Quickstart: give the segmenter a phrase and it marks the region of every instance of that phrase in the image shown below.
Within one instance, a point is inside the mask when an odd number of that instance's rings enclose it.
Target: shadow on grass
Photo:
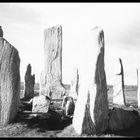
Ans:
[[[26,124],[28,128],[33,129],[37,129],[39,133],[40,132],[45,132],[46,130],[49,131],[55,131],[64,129],[64,128],[72,123],[72,118],[64,117],[63,112],[59,111],[61,112],[57,112],[55,111],[50,109],[47,113],[37,114],[37,116],[34,116],[31,112],[31,105],[24,104],[23,108],[22,106],[22,111],[18,112],[17,117],[16,115],[14,122],[12,123],[21,123]],[[30,113],[24,112],[25,110],[28,111],[26,110],[30,111]]]

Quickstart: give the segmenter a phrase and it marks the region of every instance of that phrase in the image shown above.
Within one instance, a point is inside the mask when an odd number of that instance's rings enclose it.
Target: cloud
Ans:
[[[9,4],[11,3],[5,4],[6,3],[1,3],[0,6],[0,15],[1,21],[4,21],[10,23],[10,22],[21,23],[32,24],[30,23],[38,24],[39,22],[39,15],[35,11],[27,9],[26,7],[24,8],[19,6],[15,4]]]

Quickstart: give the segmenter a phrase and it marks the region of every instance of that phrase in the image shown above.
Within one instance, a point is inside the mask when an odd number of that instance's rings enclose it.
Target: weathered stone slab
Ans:
[[[75,107],[75,104],[73,98],[74,97],[66,96],[63,98],[62,107],[63,111],[64,110],[65,115],[70,117],[73,116]]]
[[[114,107],[111,111],[110,109],[110,113],[109,126],[109,131],[113,132],[118,131],[126,130],[130,128],[135,125],[139,118],[138,116],[138,112],[137,112],[134,110],[128,110],[121,108]]]
[[[107,86],[106,80],[106,76],[104,68],[104,31],[99,28],[94,28],[90,33],[91,37],[93,34],[96,35],[95,46],[90,46],[95,48],[94,49],[93,54],[91,54],[91,58],[87,63],[86,68],[87,68],[82,75],[79,75],[79,90],[78,99],[76,103],[74,114],[73,122],[73,126],[75,130],[78,134],[85,134],[89,135],[100,134],[104,133],[107,130],[108,126],[108,116],[109,112],[108,107]],[[91,45],[93,42],[92,37],[90,41]],[[88,55],[85,57],[89,57]],[[89,102],[90,99],[90,104]]]
[[[72,98],[77,99],[78,95],[78,84],[79,78],[78,69],[74,69],[73,72],[73,78],[71,82],[70,92],[69,96],[74,97]]]
[[[20,99],[20,70],[19,72],[20,65],[20,61],[19,54],[16,48],[12,46],[9,42],[4,39],[5,38],[0,37],[0,125],[5,125],[13,121],[14,118],[17,113],[19,107]]]
[[[50,101],[50,100],[47,96],[41,95],[37,96],[35,96],[32,101],[32,112],[41,113],[47,113],[49,109]]]
[[[27,69],[25,75],[25,92],[24,90],[25,94],[24,98],[26,99],[30,99],[34,97],[34,91],[35,79],[35,75],[33,74],[32,76],[31,71],[32,69],[30,63],[27,67]]]
[[[44,65],[45,83],[45,93],[41,93],[48,96],[52,98],[62,98],[62,96],[65,92],[65,90],[62,84],[62,27],[60,26],[54,26],[54,27],[46,29],[44,32],[44,55],[45,61]],[[49,94],[51,89],[51,97]]]

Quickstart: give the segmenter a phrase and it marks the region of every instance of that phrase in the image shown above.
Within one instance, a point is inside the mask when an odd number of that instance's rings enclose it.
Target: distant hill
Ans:
[[[137,86],[133,85],[125,85],[125,90],[131,90],[129,89],[137,90]],[[39,90],[39,83],[35,83],[34,90]],[[21,82],[20,87],[21,90],[24,90],[24,82]],[[70,90],[70,85],[69,84],[65,84],[64,87],[68,90]],[[107,88],[112,90],[113,89],[113,85],[107,85]]]
[[[39,83],[35,83],[34,90],[39,90]],[[21,82],[20,85],[20,89],[23,90],[24,90],[24,82]]]

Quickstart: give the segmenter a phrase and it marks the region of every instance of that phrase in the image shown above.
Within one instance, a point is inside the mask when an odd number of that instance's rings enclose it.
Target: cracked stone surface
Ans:
[[[20,102],[20,73],[19,69],[20,65],[20,60],[18,50],[14,47],[7,41],[4,38],[0,37],[0,125],[5,125],[9,123],[10,122],[12,122],[18,110]]]
[[[40,96],[35,96],[33,99],[32,108],[32,112],[35,112],[38,113],[36,112],[41,113],[47,113],[49,109],[50,101],[50,99],[43,95],[38,95]]]
[[[109,111],[108,104],[107,89],[106,76],[104,66],[104,34],[103,30],[99,28],[95,28],[94,30],[90,31],[89,32],[90,38],[87,38],[87,42],[91,41],[91,43],[95,43],[96,44],[92,44],[88,47],[94,47],[94,49],[92,53],[91,52],[89,57],[89,54],[88,56],[91,60],[85,63],[86,67],[86,68],[83,74],[79,75],[79,90],[78,97],[75,108],[73,122],[72,124],[75,130],[78,134],[95,135],[102,134],[107,130],[108,126],[108,122],[109,118],[108,117]],[[94,42],[93,39],[94,39],[96,40]],[[93,35],[95,35],[95,38],[94,37]],[[86,48],[87,50],[87,45]]]
[[[62,96],[65,92],[65,90],[62,84],[62,26],[56,26],[49,28],[44,31],[44,55],[45,61],[44,66],[45,84],[45,88],[43,94],[42,92],[40,93],[48,96],[51,98],[62,98]]]

